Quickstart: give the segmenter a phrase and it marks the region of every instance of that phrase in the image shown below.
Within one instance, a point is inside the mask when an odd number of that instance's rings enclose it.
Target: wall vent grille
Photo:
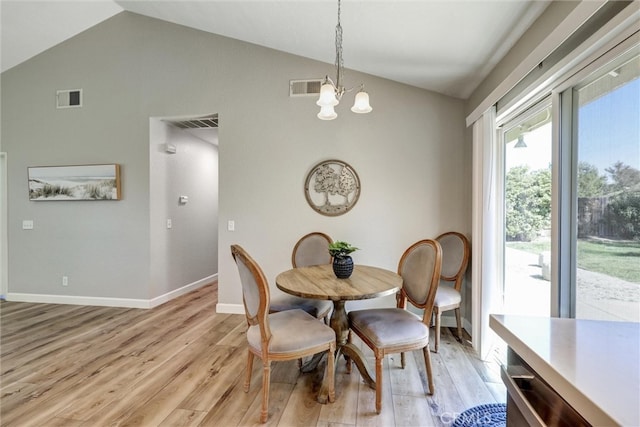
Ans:
[[[82,107],[82,89],[73,89],[71,90],[60,90],[56,91],[56,106],[58,109],[67,108],[78,108]]]
[[[314,79],[310,80],[290,80],[290,97],[311,96],[315,96],[319,95],[323,79]]]
[[[207,116],[194,118],[182,119],[165,119],[165,121],[179,128],[184,129],[199,129],[214,128],[218,128],[218,114],[214,114]]]

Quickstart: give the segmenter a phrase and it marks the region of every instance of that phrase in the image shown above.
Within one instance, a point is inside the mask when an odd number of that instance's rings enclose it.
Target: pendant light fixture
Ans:
[[[316,103],[321,109],[317,116],[320,120],[333,120],[338,116],[333,107],[338,105],[344,93],[352,91],[353,88],[347,89],[343,86],[343,82],[344,67],[342,53],[342,29],[340,20],[341,4],[340,0],[338,0],[338,19],[335,31],[335,40],[336,56],[335,60],[336,72],[336,78],[335,82],[326,76],[321,87],[319,99]],[[369,103],[369,97],[368,93],[364,91],[364,85],[360,83],[359,90],[355,97],[355,101],[351,111],[360,114],[372,112],[372,108]]]
[[[524,135],[522,134],[520,134],[516,143],[514,146],[514,148],[527,148],[527,146],[524,140]]]

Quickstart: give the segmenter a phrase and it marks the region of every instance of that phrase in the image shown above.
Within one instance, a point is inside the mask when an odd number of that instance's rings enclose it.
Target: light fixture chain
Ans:
[[[342,29],[340,20],[341,8],[341,4],[340,0],[338,0],[338,19],[335,31],[335,42],[336,52],[335,65],[337,69],[336,84],[337,91],[339,92],[339,97],[343,91],[342,81],[344,70],[343,54],[342,41]]]
[[[316,103],[321,109],[317,116],[320,120],[333,120],[338,116],[333,107],[339,104],[343,94],[349,92],[356,88],[346,89],[343,85],[344,73],[343,50],[342,46],[343,34],[341,23],[341,0],[338,0],[337,20],[337,24],[335,28],[335,48],[336,52],[335,63],[337,73],[335,83],[327,74],[320,88],[320,95]],[[356,95],[354,104],[350,111],[360,114],[369,113],[372,109],[369,103],[369,97],[368,93],[364,91],[364,85],[360,84],[358,93]]]

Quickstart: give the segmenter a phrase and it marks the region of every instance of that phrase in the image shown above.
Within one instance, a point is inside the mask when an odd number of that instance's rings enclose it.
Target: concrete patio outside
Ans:
[[[640,322],[640,284],[626,281],[600,273],[578,269],[577,284],[577,308],[576,318],[600,320]],[[505,281],[506,285],[504,314],[512,314],[542,316],[549,316],[550,296],[550,282],[543,279],[542,271],[538,255],[511,248],[506,248],[505,257]]]

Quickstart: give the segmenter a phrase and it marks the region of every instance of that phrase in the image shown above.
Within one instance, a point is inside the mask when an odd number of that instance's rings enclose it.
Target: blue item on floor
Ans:
[[[464,411],[457,417],[451,427],[506,427],[506,404],[502,403],[496,403],[494,404],[486,404],[473,407]]]

